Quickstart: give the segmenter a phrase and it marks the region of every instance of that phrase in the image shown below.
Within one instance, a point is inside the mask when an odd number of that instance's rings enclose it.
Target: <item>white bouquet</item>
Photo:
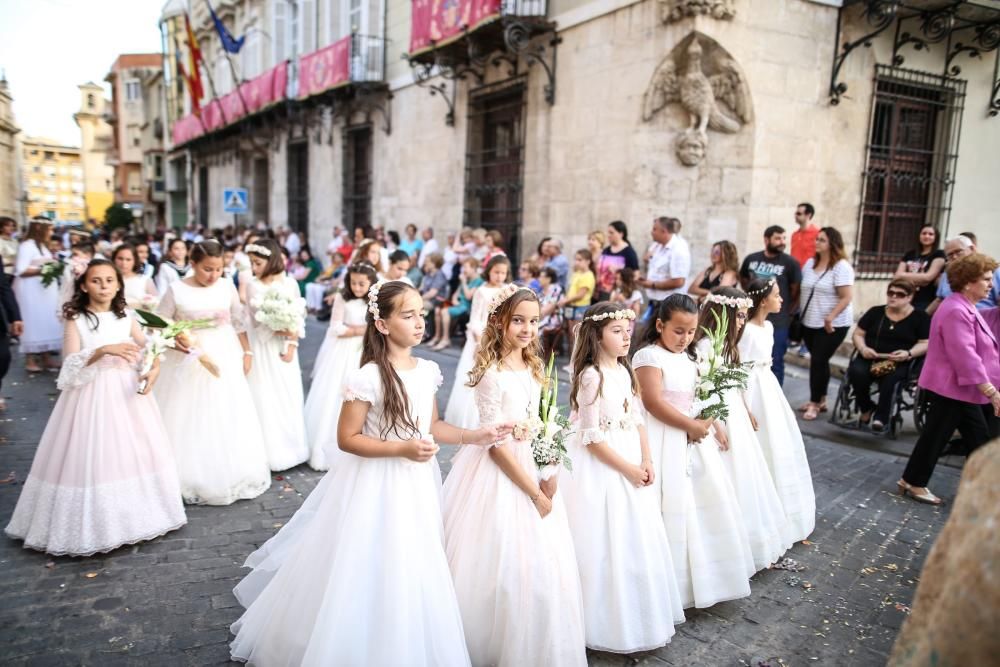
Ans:
[[[55,259],[53,260],[44,262],[40,267],[41,284],[46,288],[54,283],[61,285],[67,264],[63,259]]]
[[[255,310],[254,320],[274,333],[283,332],[299,335],[305,330],[306,302],[302,297],[288,295],[277,287],[272,285],[264,293],[255,297],[251,301],[251,305]]]
[[[554,353],[550,358],[546,371],[547,384],[542,393],[538,418],[533,418],[523,425],[524,433],[533,435],[531,442],[533,456],[542,480],[548,480],[556,474],[559,465],[565,466],[567,470],[571,470],[571,461],[564,442],[571,433],[567,430],[570,423],[567,417],[559,411],[557,404],[558,390],[558,380],[554,367]]]
[[[710,345],[705,355],[700,355],[697,362],[699,378],[696,388],[696,399],[693,409],[694,416],[701,419],[718,419],[725,422],[728,418],[728,407],[724,400],[724,393],[731,388],[746,389],[751,364],[729,364],[725,362],[724,353],[725,337],[728,330],[728,314],[723,308],[721,316],[714,314],[716,326],[712,329],[703,328]]]

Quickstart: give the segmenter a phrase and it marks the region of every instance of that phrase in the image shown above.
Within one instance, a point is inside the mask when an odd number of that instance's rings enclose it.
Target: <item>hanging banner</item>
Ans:
[[[412,0],[410,55],[435,45],[440,45],[460,36],[465,29],[472,30],[481,24],[494,19],[500,15],[501,0]]]
[[[299,87],[297,95],[300,100],[349,82],[349,64],[352,36],[348,35],[328,46],[301,57],[299,61]]]
[[[180,119],[174,123],[172,132],[174,145],[179,146],[207,132],[211,132],[236,121],[243,117],[257,112],[275,103],[285,99],[287,95],[288,65],[286,61],[257,77],[241,84],[239,92],[234,91],[218,99],[214,99],[202,106],[200,120],[193,114]]]

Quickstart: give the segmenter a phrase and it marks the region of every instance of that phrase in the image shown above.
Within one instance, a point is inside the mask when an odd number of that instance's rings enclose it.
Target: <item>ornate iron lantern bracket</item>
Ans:
[[[453,127],[455,123],[455,109],[457,85],[460,80],[472,78],[481,84],[484,79],[483,68],[475,61],[468,63],[458,63],[450,62],[437,53],[432,63],[414,59],[408,54],[404,53],[401,58],[407,61],[412,69],[416,85],[429,91],[431,96],[440,96],[447,106],[447,112],[445,116],[446,125]],[[436,82],[431,80],[439,78]]]
[[[494,60],[494,66],[504,60],[512,65],[512,76],[517,74],[519,58],[523,57],[529,68],[536,64],[540,65],[546,76],[546,82],[543,87],[544,97],[546,101],[550,106],[554,105],[556,89],[557,48],[563,39],[553,31],[552,38],[548,41],[548,46],[551,50],[551,62],[546,60],[546,45],[542,44],[532,45],[531,41],[533,36],[532,28],[519,20],[509,20],[504,27],[504,44],[507,52],[497,56]]]
[[[873,30],[862,37],[851,42],[846,42],[841,46],[841,28],[847,7],[843,6],[838,10],[837,28],[835,40],[835,50],[829,92],[831,105],[837,105],[847,89],[847,84],[838,80],[841,69],[848,56],[858,47],[871,48],[874,38],[889,28],[896,19],[901,4],[900,0],[869,0],[865,5],[862,11],[862,15]]]

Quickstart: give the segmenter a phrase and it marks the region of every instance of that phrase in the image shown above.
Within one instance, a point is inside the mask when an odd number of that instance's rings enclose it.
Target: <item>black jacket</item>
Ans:
[[[22,320],[17,302],[10,284],[10,280],[5,272],[2,258],[0,258],[0,337],[6,337],[9,333],[9,327],[10,323]]]

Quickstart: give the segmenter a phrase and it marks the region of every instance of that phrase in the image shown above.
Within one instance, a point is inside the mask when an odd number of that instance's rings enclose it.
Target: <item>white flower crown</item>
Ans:
[[[589,320],[595,322],[599,322],[606,319],[623,320],[633,320],[637,317],[635,311],[631,309],[624,309],[591,316],[584,318],[585,320]]]
[[[729,297],[717,294],[710,294],[705,298],[705,303],[714,303],[730,307],[739,308],[750,308],[754,305],[752,299],[745,297]]]
[[[255,244],[247,244],[243,250],[247,253],[254,253],[269,258],[272,254],[271,250],[263,246]]]
[[[765,294],[769,292],[773,287],[775,283],[775,278],[770,278],[763,287],[757,290],[748,291],[747,294],[750,298],[761,294]]]
[[[492,316],[497,309],[507,300],[513,296],[518,292],[522,290],[532,292],[531,288],[516,285],[513,282],[503,286],[490,302],[488,309],[488,316]]]
[[[381,319],[378,303],[378,299],[379,291],[386,281],[380,280],[371,286],[368,292],[368,311],[373,315],[373,319],[377,321]]]

